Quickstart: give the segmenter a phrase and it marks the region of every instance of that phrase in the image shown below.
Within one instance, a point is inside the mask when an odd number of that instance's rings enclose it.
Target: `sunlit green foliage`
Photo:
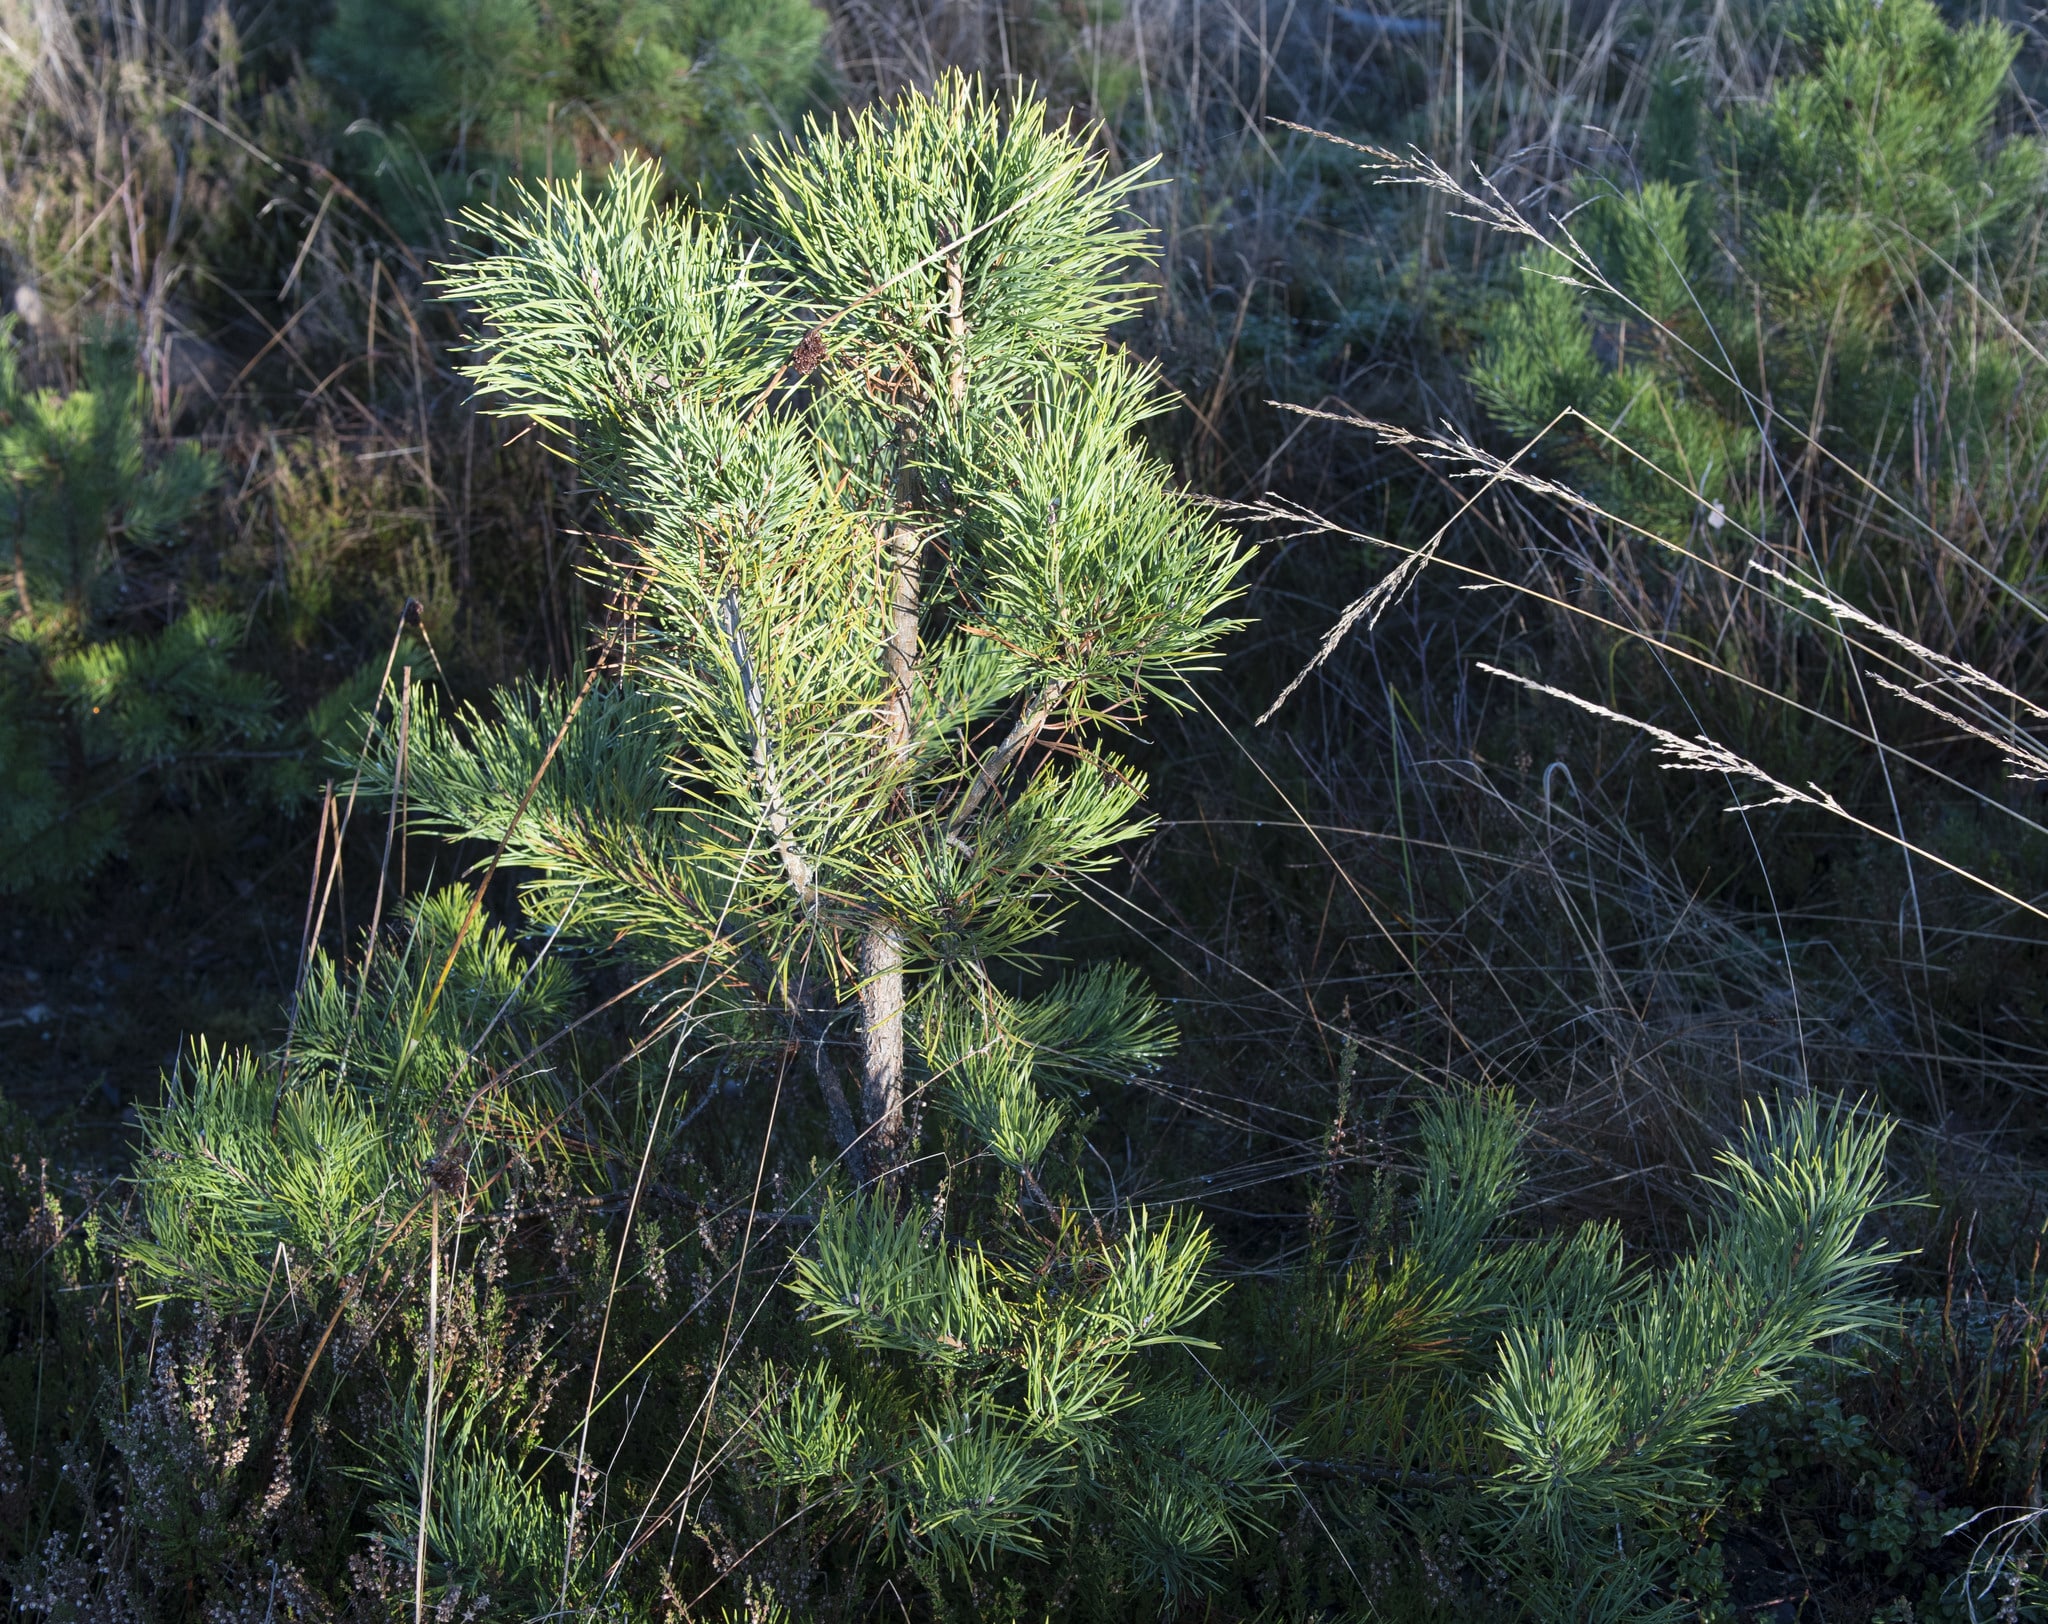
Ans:
[[[1028,101],[1005,113],[960,80],[762,158],[756,187],[729,219],[660,208],[654,172],[628,163],[595,195],[579,179],[470,222],[506,250],[449,274],[487,322],[475,376],[499,406],[571,432],[631,541],[607,575],[637,607],[624,687],[599,686],[575,713],[550,695],[505,695],[495,720],[423,721],[415,777],[421,811],[449,833],[509,841],[538,918],[567,908],[573,934],[711,965],[706,998],[803,1040],[842,1153],[886,1168],[903,1154],[906,1075],[946,1091],[957,1068],[966,1120],[1008,1119],[1008,1158],[1046,1137],[1029,1079],[1040,1047],[1086,1052],[1099,1069],[1142,1064],[1161,1049],[1161,1025],[1130,981],[1081,979],[1029,997],[990,979],[999,966],[1032,964],[1076,886],[1140,829],[1141,778],[1102,742],[1202,662],[1221,634],[1238,558],[1233,540],[1171,486],[1135,432],[1159,406],[1152,376],[1103,346],[1103,328],[1141,297],[1119,268],[1143,244],[1119,214],[1128,187]],[[856,1125],[837,1073],[843,1033],[854,1038],[866,1121]],[[525,820],[512,818],[553,737],[562,748]],[[1011,1064],[1000,1082],[984,1062],[999,1051]]]
[[[846,1357],[785,1378],[769,1370],[744,1409],[775,1482],[832,1507],[911,1561],[961,1575],[1002,1555],[1035,1556],[1093,1526],[1113,1527],[1136,1580],[1171,1597],[1210,1588],[1222,1560],[1267,1524],[1285,1485],[1269,1418],[1207,1380],[1197,1360],[1141,1380],[1148,1352],[1206,1347],[1189,1328],[1222,1291],[1204,1275],[1211,1245],[1202,1230],[1138,1214],[1114,1243],[1069,1220],[1044,1255],[1001,1255],[1024,1237],[959,1246],[920,1234],[920,1222],[863,1199],[833,1204],[821,1217],[814,1250],[798,1259],[794,1289],[814,1333],[844,1342]]]
[[[1724,1512],[1769,1472],[1812,1383],[1881,1326],[1885,1122],[1798,1096],[1753,1116],[1702,1190],[1667,1168],[1650,1189],[1694,1204],[1694,1226],[1549,1225],[1541,1114],[1500,1091],[1381,1079],[1377,1143],[1344,1142],[1355,1052],[1318,1162],[1316,1092],[1271,1090],[1286,1054],[1167,1073],[1175,1025],[1138,970],[1079,957],[1074,905],[1149,825],[1133,740],[1217,653],[1242,551],[1147,446],[1165,390],[1104,336],[1147,296],[1124,150],[952,80],[763,152],[729,211],[669,207],[703,153],[799,101],[803,67],[757,100],[744,60],[818,31],[803,7],[341,6],[324,65],[455,191],[596,168],[620,146],[655,153],[475,213],[441,315],[482,323],[469,360],[488,400],[574,464],[599,619],[583,679],[432,683],[423,642],[347,682],[309,725],[356,784],[335,913],[376,896],[368,934],[308,905],[308,951],[270,1049],[186,1046],[140,1123],[129,1181],[76,1202],[24,1160],[0,1167],[0,1583],[29,1616],[126,1619],[969,1619],[1714,1618]],[[85,626],[37,668],[47,711],[0,708],[0,762],[41,715],[99,728],[94,786],[236,753],[298,776],[305,738],[229,659],[243,620],[196,608],[165,625],[121,612],[121,582],[197,512],[116,368],[110,385],[30,403],[84,452],[22,463],[16,626]],[[1665,424],[1683,500],[1584,438],[1579,468],[1654,523],[1747,517],[1768,436],[1599,297],[1537,277],[1502,316],[1486,375],[1504,418],[1579,398]],[[1653,107],[1639,192],[1576,217],[1626,298],[1679,321],[1715,277],[1716,126],[1675,77]],[[1946,1504],[1898,1472],[1846,1536],[1872,1552],[1939,1540]],[[280,563],[302,652],[326,632],[320,581],[358,515],[337,496],[324,546]],[[1199,1111],[1235,1168],[1122,1146],[1120,1131]],[[117,798],[62,801],[56,774],[0,811],[70,835]],[[1090,48],[1145,11],[1086,0],[1043,25]],[[1818,196],[1864,156],[1837,145],[1769,162]],[[1153,96],[1142,57],[1092,76],[1099,108]],[[1829,107],[1764,99],[1758,129],[1826,132]],[[1866,259],[1830,296],[1909,303]],[[1939,69],[1962,102],[1997,91],[1967,51]],[[1885,1450],[1830,1439],[1827,1469],[1892,1471]],[[2022,1600],[2037,1519],[2018,1519],[2004,1555]],[[1946,254],[2006,229],[1993,210],[1947,239]],[[1794,333],[1796,256],[1769,319]],[[60,533],[67,514],[100,526],[83,556]],[[94,559],[75,615],[63,564]]]
[[[2023,343],[1998,306],[2023,309],[2033,283],[2031,238],[2048,188],[2048,150],[2037,137],[2002,137],[1995,120],[2020,37],[2000,22],[1949,26],[1929,0],[1810,0],[1793,13],[1790,68],[1762,98],[1707,115],[1698,78],[1670,68],[1657,84],[1636,179],[1602,176],[1583,183],[1570,252],[1536,248],[1521,260],[1519,289],[1501,308],[1473,381],[1491,412],[1515,435],[1536,435],[1568,408],[1583,414],[1558,432],[1568,467],[1616,512],[1674,539],[1731,518],[1766,529],[1806,502],[1815,476],[1853,488],[1873,473],[1910,464],[1936,486],[1967,478],[1986,497],[2035,464],[2040,403],[2018,401]],[[1942,377],[1941,421],[1914,430],[1915,396]]]
[[[1544,1239],[1513,1239],[1504,1220],[1525,1186],[1524,1122],[1505,1095],[1472,1092],[1439,1097],[1422,1116],[1422,1159],[1411,1218],[1399,1245],[1354,1267],[1342,1281],[1305,1283],[1316,1306],[1308,1335],[1282,1357],[1294,1367],[1298,1410],[1280,1412],[1304,1435],[1303,1452],[1386,1487],[1381,1513],[1417,1515],[1396,1488],[1412,1475],[1430,1490],[1429,1518],[1452,1515],[1480,1561],[1500,1564],[1533,1618],[1618,1621],[1687,1616],[1672,1575],[1724,1491],[1714,1465],[1740,1414],[1785,1391],[1800,1361],[1826,1346],[1844,1348],[1885,1321],[1879,1277],[1893,1257],[1863,1229],[1884,1202],[1887,1124],[1804,1101],[1753,1115],[1747,1133],[1719,1154],[1716,1199],[1692,1248],[1664,1269],[1630,1265],[1617,1230],[1599,1223]]]
[[[455,1158],[443,1179],[460,1185],[462,1158],[522,1123],[522,1105],[545,1098],[545,1072],[524,1079],[519,1094],[470,1111],[462,1140],[444,1145],[445,1123],[494,1069],[524,1052],[563,1010],[570,982],[558,962],[521,957],[500,929],[487,923],[455,942],[470,896],[452,889],[420,898],[364,969],[347,975],[323,953],[310,966],[286,1046],[270,1056],[195,1047],[168,1080],[165,1102],[143,1115],[147,1152],[136,1173],[141,1218],[130,1249],[151,1297],[193,1298],[220,1312],[256,1312],[268,1301],[315,1304],[363,1284],[365,1271],[402,1239],[401,1259],[417,1255],[422,1237],[418,1212],[443,1155]]]
[[[766,154],[730,219],[660,208],[654,171],[627,163],[596,193],[573,181],[469,221],[505,251],[449,274],[487,323],[474,375],[498,406],[570,433],[630,540],[606,573],[636,617],[618,681],[571,705],[549,692],[502,695],[495,719],[422,717],[412,783],[423,814],[448,833],[506,841],[535,918],[561,915],[571,936],[708,968],[697,1020],[742,1037],[778,1029],[804,1049],[837,1153],[885,1191],[897,1187],[927,1090],[1011,1181],[1032,1187],[1065,1114],[1040,1081],[1128,1072],[1161,1054],[1169,1035],[1153,1001],[1118,971],[1023,988],[1077,885],[1141,828],[1142,778],[1105,745],[1209,657],[1239,563],[1236,543],[1173,488],[1137,432],[1159,408],[1155,378],[1105,346],[1104,329],[1140,301],[1123,266],[1145,246],[1121,214],[1130,186],[1028,100],[1004,109],[956,79]],[[1200,1235],[1138,1224],[1096,1291],[1059,1305],[978,1251],[929,1251],[881,1192],[829,1206],[803,1274],[820,1326],[858,1347],[876,1331],[826,1305],[896,1290],[966,1293],[977,1374],[894,1394],[893,1412],[866,1411],[858,1462],[831,1441],[852,1416],[829,1374],[768,1375],[809,1397],[761,1442],[785,1482],[880,1519],[892,1552],[951,1571],[1035,1546],[1041,1526],[1083,1516],[1091,1493],[1111,1495],[1147,1583],[1193,1585],[1272,1491],[1256,1447],[1176,1373],[1165,1388],[1130,1363],[1202,1307]],[[1114,1482],[1123,1410],[1184,1464],[1183,1478]],[[835,1057],[851,1051],[860,1081],[857,1120]]]

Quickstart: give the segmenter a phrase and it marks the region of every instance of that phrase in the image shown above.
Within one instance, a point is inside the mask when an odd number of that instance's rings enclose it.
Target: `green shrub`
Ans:
[[[2030,299],[2032,231],[2048,187],[2048,144],[2002,133],[1996,115],[2020,39],[1995,21],[1950,28],[1929,0],[1812,0],[1793,15],[1789,68],[1761,98],[1703,118],[1697,77],[1669,69],[1658,84],[1634,180],[1588,180],[1569,228],[1606,285],[1596,286],[1559,251],[1531,250],[1472,376],[1483,402],[1514,435],[1534,435],[1571,409],[1556,438],[1567,468],[1616,514],[1674,540],[1712,537],[1729,520],[1783,542],[1802,520],[1838,584],[1879,585],[1915,556],[1911,542],[1851,521],[1873,481],[1934,523],[1955,516],[1949,539],[2030,581],[2038,561],[2018,533],[2035,527],[2034,472],[2044,454],[2040,386],[2013,318]]]
[[[198,445],[179,441],[154,458],[144,450],[145,396],[130,344],[119,334],[104,335],[86,348],[85,387],[68,393],[27,390],[19,382],[10,319],[0,325],[0,525],[9,552],[7,643],[0,650],[0,893],[57,887],[90,874],[125,844],[131,824],[159,794],[215,797],[230,783],[291,793],[277,694],[270,684],[229,664],[243,630],[239,619],[188,606],[157,631],[137,630],[143,589],[161,587],[149,565],[174,547],[216,479],[216,464]]]
[[[1192,1584],[1270,1490],[1256,1449],[1209,1399],[1146,1391],[1130,1355],[1198,1311],[1203,1240],[1169,1226],[1097,1244],[1100,1290],[1057,1305],[1040,1286],[925,1247],[890,1207],[903,1193],[926,1097],[943,1105],[983,1174],[1052,1217],[1040,1182],[1074,1082],[1145,1065],[1166,1043],[1157,1005],[1125,974],[1093,972],[1032,989],[1020,982],[1079,883],[1137,830],[1142,778],[1098,739],[1177,687],[1220,637],[1239,557],[1234,541],[1173,490],[1134,432],[1157,408],[1153,379],[1103,346],[1104,329],[1137,301],[1119,266],[1140,244],[1119,217],[1129,188],[1028,101],[1002,113],[960,79],[765,155],[733,220],[657,209],[655,172],[629,164],[594,198],[579,180],[470,221],[507,251],[451,274],[488,322],[477,378],[508,409],[569,431],[630,541],[609,575],[644,618],[620,682],[566,695],[514,693],[458,730],[426,715],[410,780],[422,815],[449,835],[505,842],[536,917],[560,915],[570,936],[706,966],[692,1023],[727,1040],[794,1042],[814,1075],[829,1143],[874,1192],[827,1205],[804,1281],[863,1300],[953,1298],[974,1345],[955,1374],[859,1424],[829,1375],[791,1377],[804,1400],[761,1444],[781,1480],[885,1519],[888,1550],[942,1574],[1019,1549],[1102,1494],[1134,1531],[1129,1557],[1152,1584]],[[1185,1465],[1176,1483],[1115,1482],[1116,1414]],[[858,1347],[885,1333],[817,1297],[812,1309]],[[859,1116],[841,1078],[852,1055]]]
[[[474,175],[566,173],[607,164],[624,150],[650,153],[685,184],[733,175],[735,154],[752,138],[784,127],[821,87],[825,14],[809,0],[341,0],[315,52],[315,66],[349,108],[366,114],[435,168],[447,165],[458,199]]]

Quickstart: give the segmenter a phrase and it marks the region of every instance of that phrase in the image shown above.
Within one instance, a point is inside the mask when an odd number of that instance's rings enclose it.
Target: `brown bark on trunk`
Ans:
[[[907,1146],[904,1113],[906,1062],[904,945],[902,931],[894,921],[879,918],[868,927],[859,945],[862,1058],[861,1098],[866,1124],[869,1165],[886,1180],[899,1168]],[[882,653],[890,684],[885,734],[885,774],[892,775],[909,760],[912,750],[916,669],[919,655],[923,534],[911,525],[898,522],[888,536],[884,555],[889,573],[890,632]],[[947,330],[954,350],[947,380],[947,402],[956,418],[965,411],[967,384],[964,266],[957,250],[946,260]],[[898,495],[903,511],[915,507],[916,479],[898,476]]]

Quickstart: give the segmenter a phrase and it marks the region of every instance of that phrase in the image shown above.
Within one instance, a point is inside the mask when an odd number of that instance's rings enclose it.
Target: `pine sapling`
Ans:
[[[1145,241],[1125,211],[1132,186],[1031,100],[1001,108],[959,77],[754,155],[751,187],[724,216],[659,205],[655,172],[628,161],[598,191],[572,180],[468,218],[500,250],[445,274],[483,323],[472,373],[495,409],[535,419],[576,457],[606,501],[616,542],[600,569],[611,632],[581,687],[503,692],[490,712],[417,717],[409,785],[417,815],[449,836],[487,841],[525,876],[525,904],[593,947],[686,973],[668,1015],[683,1042],[803,1056],[833,1151],[864,1188],[834,1176],[792,1287],[821,1352],[711,1393],[772,1486],[840,1516],[940,1595],[974,1568],[1036,1559],[1055,1532],[1114,1526],[1119,1577],[1178,1594],[1209,1586],[1280,1488],[1274,1442],[1254,1407],[1199,1379],[1192,1322],[1216,1300],[1202,1226],[1134,1212],[1075,1213],[1078,1178],[1051,1178],[1073,1084],[1129,1077],[1169,1042],[1159,1004],[1122,966],[1045,974],[1053,933],[1080,886],[1142,828],[1143,777],[1111,747],[1216,650],[1241,559],[1236,541],[1172,483],[1137,431],[1162,405],[1155,377],[1106,338],[1142,302]],[[927,1101],[952,1119],[934,1154],[918,1157]],[[929,1219],[909,1199],[922,1175],[935,1185]]]
[[[607,499],[620,539],[602,571],[625,643],[614,676],[578,702],[544,691],[502,696],[496,718],[423,719],[414,775],[419,806],[448,833],[504,842],[537,907],[573,910],[585,938],[703,966],[698,1022],[796,1042],[813,1071],[835,1147],[855,1167],[888,1179],[904,1167],[921,1103],[934,1094],[1025,1176],[1049,1135],[1033,1078],[1125,1072],[1157,1055],[1165,1033],[1156,1005],[1126,973],[1098,971],[1032,987],[1027,979],[1078,884],[1141,828],[1142,777],[1109,747],[1216,648],[1239,562],[1237,543],[1170,483],[1136,431],[1161,405],[1154,376],[1107,343],[1107,328],[1141,304],[1144,240],[1124,213],[1131,186],[1029,100],[1002,111],[960,79],[756,155],[752,187],[726,216],[660,206],[655,173],[629,161],[598,191],[570,180],[468,221],[503,248],[446,274],[484,324],[472,375],[493,405],[563,435]],[[514,819],[527,785],[558,734],[555,760],[524,818]]]
[[[236,618],[193,606],[159,629],[139,628],[123,611],[136,568],[173,547],[215,481],[217,461],[194,442],[180,441],[158,450],[146,443],[146,398],[129,334],[105,331],[86,344],[83,387],[71,391],[29,389],[19,377],[11,317],[0,321],[0,591],[7,635],[0,647],[0,894],[54,887],[90,874],[123,844],[147,785],[193,787],[226,760],[278,742],[277,696],[269,683],[229,664],[243,630]],[[286,751],[268,758],[275,777]]]

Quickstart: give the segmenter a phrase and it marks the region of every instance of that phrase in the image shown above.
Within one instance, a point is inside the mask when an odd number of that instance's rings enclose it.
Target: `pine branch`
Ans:
[[[737,593],[729,590],[720,601],[718,616],[739,676],[751,728],[750,751],[765,824],[804,915],[815,918],[820,904],[814,868],[795,841],[793,820],[775,771],[760,684],[748,652]]]
[[[867,1149],[848,1104],[845,1086],[828,1048],[833,1015],[815,996],[808,976],[800,972],[787,986],[785,1006],[817,1081],[833,1137],[856,1177],[865,1180],[868,1169]]]
[[[1032,745],[1053,713],[1071,690],[1072,684],[1063,677],[1047,680],[998,746],[982,761],[974,779],[949,818],[946,837],[951,840],[995,787],[1012,762]]]

